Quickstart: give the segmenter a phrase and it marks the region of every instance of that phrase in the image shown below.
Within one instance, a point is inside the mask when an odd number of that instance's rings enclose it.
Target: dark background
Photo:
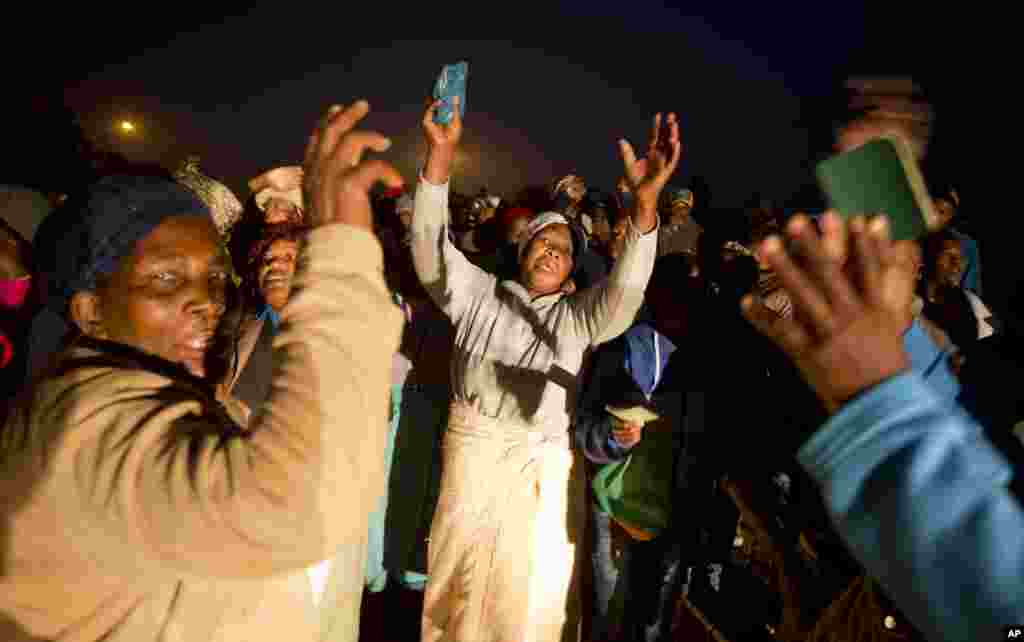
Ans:
[[[155,160],[172,167],[190,153],[201,156],[203,169],[244,196],[245,180],[270,167],[299,162],[311,124],[327,105],[367,97],[374,109],[365,124],[394,137],[390,154],[410,182],[424,153],[418,129],[422,100],[443,63],[470,60],[466,146],[456,177],[456,189],[470,192],[484,186],[501,195],[573,170],[583,174],[591,185],[611,188],[620,169],[615,142],[620,135],[642,145],[655,110],[679,112],[685,156],[674,183],[685,186],[695,174],[708,183],[715,208],[740,206],[756,193],[792,208],[820,207],[811,169],[828,152],[843,79],[850,74],[911,74],[925,87],[939,113],[929,169],[956,177],[985,256],[986,299],[1009,303],[1016,290],[1016,275],[998,274],[1002,256],[1012,257],[1016,246],[978,214],[978,201],[958,163],[968,133],[963,81],[964,52],[957,36],[962,17],[932,11],[893,15],[894,6],[798,2],[786,4],[719,2],[685,10],[662,3],[639,0],[627,3],[433,3],[424,5],[293,2],[234,12],[201,5],[72,6],[8,24],[9,81],[25,91],[7,145],[12,163],[6,182],[40,184],[77,171],[71,141],[78,127],[91,143],[137,160]],[[55,25],[62,29],[25,47],[16,40],[17,25]],[[140,130],[130,137],[117,132],[114,124],[123,119],[135,121]]]

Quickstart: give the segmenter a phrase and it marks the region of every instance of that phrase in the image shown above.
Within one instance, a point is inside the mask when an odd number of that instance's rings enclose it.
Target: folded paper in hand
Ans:
[[[660,418],[660,416],[644,406],[637,406],[618,408],[610,406],[606,406],[606,411],[621,420],[628,423],[636,423],[642,425]]]

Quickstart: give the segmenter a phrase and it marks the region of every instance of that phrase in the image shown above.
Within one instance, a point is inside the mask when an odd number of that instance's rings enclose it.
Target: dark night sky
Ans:
[[[679,183],[698,173],[712,182],[717,205],[737,205],[754,191],[783,199],[808,179],[809,142],[801,110],[834,88],[837,73],[867,41],[866,17],[853,8],[839,21],[823,3],[781,14],[769,9],[721,6],[700,18],[658,4],[640,1],[595,14],[593,7],[579,3],[532,8],[526,3],[502,8],[511,14],[500,19],[453,8],[460,18],[456,30],[436,15],[403,9],[391,15],[330,16],[313,17],[297,3],[287,16],[276,7],[193,26],[180,17],[112,45],[90,47],[69,69],[65,97],[92,135],[108,136],[113,122],[125,116],[141,123],[142,133],[136,140],[117,140],[117,149],[134,158],[172,162],[198,152],[206,170],[238,189],[247,178],[268,167],[298,161],[312,121],[329,102],[368,97],[374,109],[366,124],[392,136],[396,143],[390,155],[410,180],[423,151],[418,126],[422,100],[442,63],[470,59],[465,165],[458,175],[459,188],[474,190],[483,184],[499,194],[576,169],[596,185],[610,187],[619,171],[615,139],[624,135],[636,144],[644,142],[649,115],[658,110],[679,112],[685,149]],[[402,38],[419,23],[419,40]]]

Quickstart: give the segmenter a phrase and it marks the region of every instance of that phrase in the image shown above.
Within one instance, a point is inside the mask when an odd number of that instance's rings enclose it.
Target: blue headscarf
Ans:
[[[118,175],[101,179],[48,215],[41,224],[34,239],[37,268],[43,278],[44,308],[32,323],[31,358],[34,366],[39,365],[60,348],[60,342],[68,329],[66,316],[69,302],[76,292],[96,290],[98,280],[113,273],[122,258],[131,254],[136,244],[167,218],[178,216],[210,216],[209,209],[193,192],[168,176],[150,175]]]

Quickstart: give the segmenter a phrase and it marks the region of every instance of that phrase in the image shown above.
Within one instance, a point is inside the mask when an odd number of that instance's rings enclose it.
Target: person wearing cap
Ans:
[[[301,223],[303,216],[302,188],[303,172],[300,166],[286,166],[270,170],[250,180],[249,187],[254,196],[257,207],[264,213],[266,224],[284,223],[286,222]]]
[[[659,256],[677,253],[683,253],[695,258],[697,250],[698,240],[703,230],[702,226],[694,220],[691,214],[694,206],[694,193],[688,189],[674,189],[669,191],[665,203],[666,209],[664,222],[659,237]]]
[[[663,129],[660,115],[656,117],[649,152],[640,162],[626,140],[619,143],[627,178],[636,196],[623,251],[608,280],[568,296],[562,291],[579,249],[565,215],[546,211],[533,220],[519,240],[520,278],[502,282],[472,265],[447,239],[449,174],[463,129],[459,111],[447,126],[433,122],[437,103],[429,107],[422,121],[430,151],[416,192],[412,251],[416,270],[424,287],[453,322],[456,336],[452,366],[452,401],[445,441],[441,492],[429,539],[429,580],[424,599],[422,637],[423,641],[518,640],[549,642],[577,638],[581,612],[575,573],[581,553],[584,502],[582,465],[571,449],[570,424],[584,352],[625,332],[640,307],[657,252],[657,202],[661,190],[678,165],[680,150],[676,116],[670,113]]]
[[[104,178],[51,214],[63,232],[37,265],[45,280],[45,314],[53,321],[31,329],[70,340],[52,368],[35,380],[0,428],[0,507],[5,549],[0,572],[0,638],[8,642],[61,639],[82,642],[230,642],[354,640],[358,629],[345,623],[346,605],[357,598],[343,581],[361,575],[362,560],[355,554],[366,537],[367,517],[382,492],[390,358],[398,346],[403,319],[384,285],[380,244],[373,235],[368,193],[374,182],[401,183],[398,171],[384,161],[359,162],[366,148],[386,149],[387,140],[372,132],[352,131],[369,109],[362,100],[348,109],[332,109],[310,140],[307,169],[312,193],[317,204],[294,279],[296,294],[282,310],[282,328],[274,343],[275,377],[262,410],[247,422],[236,405],[216,398],[206,365],[214,334],[225,313],[228,270],[208,208],[190,190],[167,175],[121,175]],[[317,587],[306,569],[329,558],[336,582]]]

